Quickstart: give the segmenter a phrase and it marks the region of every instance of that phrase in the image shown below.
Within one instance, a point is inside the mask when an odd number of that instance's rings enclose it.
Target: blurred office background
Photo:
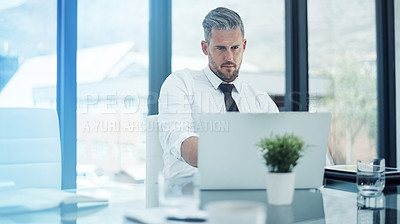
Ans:
[[[77,79],[76,141],[77,187],[89,187],[143,183],[145,176],[145,119],[148,114],[149,84],[149,0],[77,0],[77,49],[76,72]],[[313,112],[331,112],[333,116],[329,146],[333,164],[355,164],[357,160],[367,160],[377,156],[378,135],[377,52],[376,2],[372,0],[307,0],[308,17],[308,111]],[[282,111],[287,110],[284,99],[289,94],[285,88],[285,0],[253,0],[249,1],[229,0],[171,0],[172,50],[171,71],[184,68],[201,69],[207,65],[207,57],[202,54],[200,46],[203,35],[201,23],[205,15],[216,6],[226,6],[238,12],[244,21],[248,43],[240,76],[257,87],[266,89]],[[0,0],[0,107],[36,107],[57,109],[57,0]],[[399,0],[395,2],[396,51],[400,52]],[[400,65],[397,55],[397,73]]]

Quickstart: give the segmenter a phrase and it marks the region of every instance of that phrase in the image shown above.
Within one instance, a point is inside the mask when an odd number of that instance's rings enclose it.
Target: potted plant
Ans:
[[[294,192],[295,174],[291,171],[297,164],[298,160],[301,158],[306,147],[306,145],[302,138],[293,134],[276,135],[272,135],[269,137],[263,138],[255,145],[261,148],[260,149],[263,158],[268,169],[266,180],[266,184],[268,199],[268,203],[276,205],[288,205],[292,203]]]

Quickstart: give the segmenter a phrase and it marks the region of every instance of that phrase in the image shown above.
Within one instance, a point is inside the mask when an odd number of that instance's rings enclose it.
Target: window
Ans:
[[[56,61],[56,49],[57,31],[56,27],[57,19],[57,1],[15,0],[17,1],[0,1],[0,107],[27,107],[56,108],[56,92],[55,87],[57,78]]]
[[[309,82],[310,112],[328,111],[332,113],[331,133],[329,145],[329,151],[335,164],[354,164],[358,160],[368,161],[372,158],[377,156],[377,107],[376,36],[375,13],[375,1],[371,0],[359,1],[329,0],[325,1],[311,0],[308,3],[309,65]]]
[[[245,33],[245,37],[248,41],[241,68],[240,73],[242,79],[252,84],[255,88],[267,91],[279,106],[283,106],[283,97],[285,93],[285,49],[284,32],[285,28],[284,19],[284,1],[277,0],[265,1],[261,0],[241,1],[236,0],[232,1],[204,1],[172,0],[172,71],[187,68],[200,70],[207,66],[208,62],[207,56],[202,53],[200,44],[204,37],[202,25],[202,21],[208,12],[217,7],[222,6],[229,8],[237,12],[241,17],[244,23]]]
[[[148,78],[148,1],[134,0],[109,1],[105,0],[78,0],[78,42],[77,65],[77,188],[130,183],[143,183],[145,175],[145,128],[144,124],[147,113]]]

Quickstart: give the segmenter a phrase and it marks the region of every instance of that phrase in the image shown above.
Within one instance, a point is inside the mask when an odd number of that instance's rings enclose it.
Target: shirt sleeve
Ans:
[[[267,109],[269,113],[279,113],[279,110],[276,104],[271,98],[268,93],[265,92],[264,94],[267,102],[268,102],[267,105],[268,105],[268,109]]]
[[[164,82],[160,91],[159,104],[159,115],[158,119],[159,129],[159,135],[160,143],[165,153],[170,153],[179,160],[183,160],[181,156],[181,145],[183,141],[192,136],[199,136],[194,131],[194,121],[192,115],[193,92],[188,81],[177,75],[171,74]]]
[[[262,92],[261,94],[257,95],[256,99],[256,103],[260,106],[262,112],[267,113],[279,113],[279,110],[276,104],[271,98],[267,92]]]

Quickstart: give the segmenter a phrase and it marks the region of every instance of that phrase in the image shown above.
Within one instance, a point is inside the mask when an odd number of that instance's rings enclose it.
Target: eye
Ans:
[[[230,48],[233,49],[235,49],[233,50],[239,49],[239,45],[237,45]]]
[[[217,46],[217,48],[216,46],[217,50],[224,50],[226,48],[222,46]]]

